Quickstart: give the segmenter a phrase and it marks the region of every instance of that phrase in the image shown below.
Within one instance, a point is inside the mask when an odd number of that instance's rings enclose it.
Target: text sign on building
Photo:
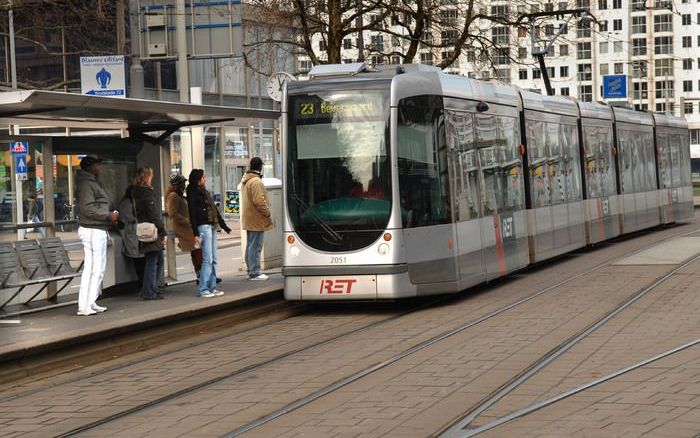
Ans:
[[[29,141],[10,141],[9,146],[11,154],[16,156],[19,155],[29,155]]]
[[[15,172],[17,180],[27,180],[27,169],[28,171],[27,162],[27,155],[15,155]]]
[[[603,98],[627,98],[627,75],[609,75],[603,77]]]
[[[118,56],[106,56],[80,57],[81,71],[81,93],[89,95],[102,96],[126,97],[125,64],[124,55]]]

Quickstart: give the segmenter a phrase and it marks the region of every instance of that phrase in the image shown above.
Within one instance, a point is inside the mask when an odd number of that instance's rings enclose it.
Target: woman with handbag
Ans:
[[[126,190],[124,195],[119,202],[117,209],[121,212],[117,225],[122,241],[122,252],[133,264],[137,277],[137,287],[139,291],[142,287],[143,283],[145,260],[144,255],[141,250],[136,230],[137,224],[135,213],[135,204],[132,193],[134,186],[129,185]]]
[[[134,201],[134,207],[137,224],[136,228],[140,249],[144,256],[145,260],[143,284],[139,295],[145,300],[164,299],[157,291],[158,274],[163,270],[163,259],[164,241],[166,233],[160,210],[157,206],[152,186],[153,174],[153,169],[149,167],[141,167],[137,171],[132,188],[132,197]]]
[[[203,260],[197,290],[197,296],[204,298],[209,298],[224,295],[222,291],[216,289],[217,241],[216,233],[220,228],[230,234],[231,230],[226,224],[218,210],[209,191],[205,187],[206,177],[202,169],[193,169],[189,175],[189,183],[186,191],[191,227],[195,236],[201,239],[201,247],[203,255]]]

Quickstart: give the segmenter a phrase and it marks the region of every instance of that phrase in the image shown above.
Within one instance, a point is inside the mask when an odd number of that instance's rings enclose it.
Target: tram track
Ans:
[[[466,415],[439,434],[440,438],[469,438],[485,431],[480,428],[468,429],[471,424],[477,417],[497,403],[554,361],[630,306],[664,283],[681,270],[700,259],[700,255],[696,255],[685,260],[674,269],[659,277],[650,285],[640,289],[614,307],[604,315],[567,339],[532,363],[522,372],[512,378],[466,412]]]
[[[589,269],[542,289],[466,323],[454,329],[449,330],[416,345],[386,360],[339,380],[334,383],[232,431],[225,436],[236,436],[265,424],[281,416],[343,387],[418,351],[419,351],[486,321],[524,303],[584,276],[615,263],[621,259],[645,250],[664,241],[695,232],[695,230],[689,233],[671,236],[655,241],[636,250],[595,265]],[[387,323],[432,306],[464,296],[460,294],[441,297],[387,318],[372,322],[339,335],[288,351],[265,360],[207,380],[113,414],[63,433],[57,436],[74,436],[114,421],[193,393],[216,384],[254,371],[294,355],[314,349],[332,342]],[[276,323],[275,321],[245,330],[247,332]],[[211,341],[224,339],[229,336],[236,336],[242,333],[241,332],[221,336]],[[303,312],[285,319],[302,316]],[[150,357],[142,360],[154,359]]]
[[[619,369],[600,378],[578,386],[568,391],[561,393],[542,401],[532,404],[478,427],[465,432],[464,434],[452,434],[446,436],[470,437],[478,435],[489,431],[507,423],[518,419],[556,403],[567,399],[594,387],[612,380],[623,375],[694,347],[700,346],[700,339],[695,339],[651,357],[626,367]]]

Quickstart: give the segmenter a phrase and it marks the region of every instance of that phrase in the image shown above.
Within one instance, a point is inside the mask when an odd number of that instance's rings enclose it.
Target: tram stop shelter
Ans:
[[[157,199],[163,199],[172,167],[168,136],[180,130],[215,124],[220,125],[233,121],[249,124],[254,121],[279,119],[279,111],[95,96],[38,90],[0,92],[0,148],[0,229],[0,245],[15,247],[25,239],[28,230],[42,229],[41,237],[34,231],[32,239],[59,236],[77,228],[73,203],[73,173],[83,155],[94,155],[104,160],[101,181],[117,205],[139,166],[151,166],[154,170],[154,189]],[[117,233],[112,233],[113,243],[108,249],[108,264],[104,288],[135,280],[133,271],[121,254],[121,242]],[[204,145],[192,133],[190,145],[182,142],[178,167],[186,175],[191,168],[204,168]],[[15,299],[17,304],[31,301],[31,287],[16,296],[3,276],[0,291],[0,314],[4,305]],[[175,277],[175,246],[169,238],[165,268]],[[58,283],[52,281],[35,299],[54,298]],[[42,211],[39,220],[30,216],[36,212],[38,203]],[[21,153],[25,144],[28,149],[25,154]]]

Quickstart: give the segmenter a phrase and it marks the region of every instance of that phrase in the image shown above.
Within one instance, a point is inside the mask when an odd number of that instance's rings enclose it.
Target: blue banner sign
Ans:
[[[610,98],[627,98],[627,75],[609,75],[603,77],[603,98],[607,99]]]

